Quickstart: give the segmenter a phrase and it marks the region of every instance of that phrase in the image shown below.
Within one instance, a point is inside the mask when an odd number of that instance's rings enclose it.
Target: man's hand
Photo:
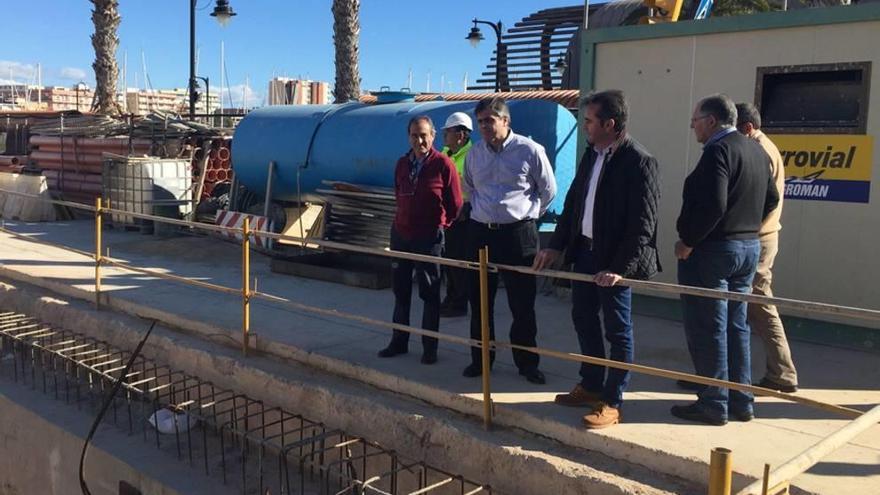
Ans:
[[[624,278],[618,274],[605,270],[603,270],[594,275],[594,281],[598,286],[605,287],[610,287],[615,285]]]
[[[681,260],[685,260],[689,257],[693,250],[693,248],[686,245],[683,241],[680,240],[675,243],[675,255],[677,259]]]
[[[554,266],[561,256],[561,252],[554,249],[546,248],[539,251],[535,258],[532,268],[535,270],[542,270]]]

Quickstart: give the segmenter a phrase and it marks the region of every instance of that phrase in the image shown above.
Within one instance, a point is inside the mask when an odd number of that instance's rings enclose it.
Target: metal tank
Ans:
[[[450,114],[461,110],[472,115],[477,102],[453,102],[437,101],[422,103],[406,102],[371,105],[356,103],[335,105],[269,106],[252,111],[241,121],[236,130],[232,149],[235,174],[240,182],[256,193],[265,195],[270,162],[274,162],[271,196],[277,200],[313,200],[324,179],[376,186],[392,187],[395,162],[409,149],[406,125],[413,116],[429,115],[439,129]],[[550,208],[548,220],[562,211],[564,198],[575,172],[577,123],[571,112],[555,103],[541,100],[508,101],[514,131],[530,137],[544,146],[554,168],[559,191]],[[435,147],[442,148],[442,136],[438,129]],[[471,138],[477,141],[482,139],[476,129]]]

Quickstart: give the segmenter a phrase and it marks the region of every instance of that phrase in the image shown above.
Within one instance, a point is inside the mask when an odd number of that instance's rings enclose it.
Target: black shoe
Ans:
[[[426,351],[422,353],[421,362],[422,364],[431,365],[436,363],[438,359],[436,350],[432,352],[430,351]]]
[[[405,354],[409,351],[405,348],[401,348],[390,345],[383,349],[378,352],[378,357],[383,358],[390,358],[401,354]]]
[[[685,406],[678,405],[671,407],[671,414],[677,417],[685,420],[704,423],[717,426],[722,426],[728,423],[726,418],[714,416],[707,412],[696,403]]]
[[[706,386],[704,385],[684,380],[677,380],[676,385],[680,388],[691,391],[698,392],[702,390]]]
[[[756,417],[752,411],[744,411],[742,412],[730,412],[729,414],[730,418],[736,421],[743,422],[747,422],[751,421]]]
[[[466,316],[468,313],[467,307],[460,307],[448,305],[449,306],[441,306],[440,311],[440,316],[445,318]]]
[[[530,369],[528,370],[520,370],[519,374],[525,377],[530,383],[542,385],[546,383],[546,379],[544,375],[540,370],[536,369]]]
[[[470,378],[481,376],[482,374],[481,366],[476,364],[469,364],[463,371],[463,376]]]
[[[766,377],[764,377],[756,386],[761,387],[786,393],[793,393],[797,392],[798,388],[796,385],[785,385],[774,381]]]

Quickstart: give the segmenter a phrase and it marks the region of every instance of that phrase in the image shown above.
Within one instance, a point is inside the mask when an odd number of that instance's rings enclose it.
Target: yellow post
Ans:
[[[249,219],[246,215],[243,220],[242,237],[242,283],[243,317],[243,324],[242,345],[243,355],[247,356],[248,352],[249,338],[250,316],[249,299],[250,301],[250,286],[249,277],[250,265],[249,244],[250,234]]]
[[[100,270],[102,259],[102,198],[98,197],[96,200],[95,227],[95,301],[96,309],[100,310],[101,276]]]
[[[484,411],[484,429],[490,429],[492,421],[492,409],[490,385],[490,342],[489,319],[488,270],[488,247],[484,246],[479,252],[480,307],[481,327],[481,358]]]
[[[731,450],[724,448],[714,448],[711,452],[710,462],[709,485],[708,495],[730,495],[732,487],[732,454]]]

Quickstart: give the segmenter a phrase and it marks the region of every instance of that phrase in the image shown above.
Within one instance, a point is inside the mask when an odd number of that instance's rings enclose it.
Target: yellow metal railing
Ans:
[[[675,371],[577,354],[490,340],[488,306],[488,273],[503,270],[584,282],[594,282],[591,275],[551,270],[536,271],[527,267],[488,263],[488,247],[480,250],[478,263],[285,235],[251,230],[247,216],[241,229],[166,218],[114,209],[104,205],[98,197],[95,207],[0,189],[0,193],[20,196],[95,213],[95,252],[89,252],[20,234],[4,227],[0,230],[16,238],[48,245],[93,258],[95,262],[95,306],[100,310],[102,297],[106,300],[101,288],[102,266],[106,265],[182,284],[242,297],[242,329],[241,348],[244,356],[248,355],[250,344],[250,301],[255,298],[302,311],[356,322],[380,328],[403,331],[452,343],[481,348],[482,370],[488,370],[490,349],[506,348],[523,350],[559,359],[620,369],[638,373],[769,396],[837,414],[853,420],[844,427],[773,471],[766,465],[764,478],[743,489],[738,495],[773,495],[785,492],[791,480],[832,452],[880,420],[880,405],[867,413],[851,408],[765,388]],[[257,291],[250,283],[250,241],[255,237],[304,243],[331,249],[437,264],[479,271],[481,337],[479,341],[303,304],[278,296]],[[242,262],[242,288],[233,288],[135,266],[102,253],[103,218],[104,214],[114,214],[199,230],[241,236]],[[622,279],[621,285],[656,293],[689,295],[774,305],[815,314],[842,316],[869,321],[880,321],[880,311],[821,303],[638,280]],[[716,448],[711,452],[708,494],[729,495],[731,491],[732,469],[732,454],[728,449]],[[491,429],[493,411],[489,373],[482,373],[483,422],[485,429]]]

